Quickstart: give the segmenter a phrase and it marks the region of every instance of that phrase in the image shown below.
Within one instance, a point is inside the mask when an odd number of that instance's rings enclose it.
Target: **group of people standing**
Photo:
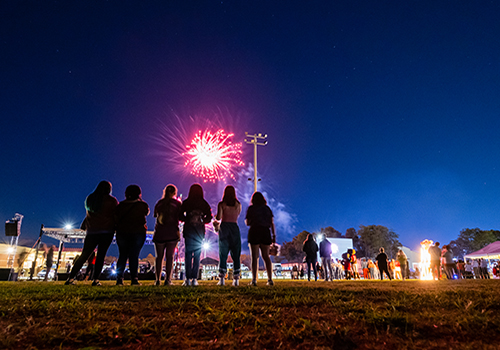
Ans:
[[[488,266],[488,260],[484,259],[474,259],[465,261],[463,260],[453,261],[453,253],[449,245],[445,245],[440,249],[440,242],[436,242],[431,246],[429,247],[430,261],[430,267],[434,279],[437,280],[441,279],[443,275],[448,279],[491,279]],[[496,274],[496,269],[493,273],[494,277]]]
[[[107,251],[115,236],[119,251],[119,256],[116,268],[116,285],[123,285],[125,269],[128,260],[132,286],[140,284],[138,277],[139,255],[146,239],[147,225],[146,219],[150,212],[148,204],[142,200],[141,188],[136,185],[129,185],[125,191],[125,199],[120,202],[112,195],[112,184],[107,181],[101,181],[93,192],[85,200],[86,215],[81,227],[86,233],[83,249],[79,258],[75,261],[65,284],[75,284],[75,277],[97,247],[92,286],[101,286],[99,279]],[[190,187],[188,197],[182,202],[178,199],[176,186],[169,184],[164,189],[162,198],[157,202],[154,208],[155,226],[153,238],[156,253],[155,270],[155,285],[160,285],[164,259],[166,260],[164,285],[171,285],[174,256],[181,234],[179,227],[183,222],[182,234],[185,248],[185,286],[197,286],[202,246],[205,236],[205,225],[212,222],[213,217],[210,205],[204,198],[202,185],[194,184]],[[220,278],[218,284],[224,286],[229,252],[234,262],[233,285],[238,286],[241,269],[241,233],[237,222],[242,209],[233,186],[226,186],[221,202],[218,203],[214,226],[219,235]],[[252,262],[252,278],[251,285],[257,285],[259,252],[265,263],[269,285],[273,285],[272,274],[272,265],[269,254],[271,244],[276,243],[276,235],[273,214],[261,192],[255,192],[251,199],[251,204],[248,208],[245,221],[249,227],[248,238]]]
[[[332,252],[331,244],[326,237],[322,237],[319,247],[315,240],[313,234],[309,234],[303,244],[303,250],[306,255],[305,260],[307,268],[307,277],[309,281],[312,279],[311,272],[313,272],[315,281],[317,281],[321,274],[325,281],[331,281],[335,279],[359,279],[358,264],[355,253],[353,249],[348,250],[343,256],[342,261],[333,262],[331,258]],[[384,274],[391,280],[398,277],[404,280],[409,277],[408,264],[408,260],[406,254],[400,249],[397,254],[397,262],[389,259],[382,246],[375,260],[375,264],[372,260],[366,260],[361,261],[361,268],[364,279],[384,278]],[[292,271],[292,279],[299,277],[298,268]],[[396,263],[400,268],[400,276],[396,276]],[[321,265],[318,264],[317,259],[318,251],[321,261]],[[340,271],[343,266],[343,273]]]

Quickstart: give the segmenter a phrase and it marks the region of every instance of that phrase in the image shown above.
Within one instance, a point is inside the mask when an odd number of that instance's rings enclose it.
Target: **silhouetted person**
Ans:
[[[435,242],[434,246],[429,247],[428,252],[429,250],[430,258],[430,266],[434,279],[438,279],[439,280],[441,276],[441,250],[439,247],[440,243],[439,242]]]
[[[44,279],[44,281],[48,281],[50,272],[52,268],[53,262],[54,248],[53,244],[49,249],[46,256],[46,273]],[[57,271],[56,272],[57,274]]]
[[[404,281],[407,277],[408,279],[407,270],[407,266],[408,262],[406,254],[400,249],[398,252],[396,257],[400,265],[401,272],[401,276]]]
[[[313,268],[315,280],[317,281],[318,275],[316,266],[317,260],[318,245],[315,242],[312,234],[308,234],[308,235],[306,239],[303,244],[303,250],[306,254],[307,274],[309,282],[310,280],[311,267]]]
[[[380,272],[380,277],[382,281],[383,279],[383,273],[385,272],[390,280],[392,280],[391,276],[388,269],[388,258],[384,251],[384,247],[381,247],[379,251],[380,251],[376,258],[378,267]]]
[[[320,256],[322,263],[324,272],[324,276],[325,280],[326,281],[330,280],[331,282],[333,279],[333,274],[331,264],[331,257],[332,251],[331,244],[326,237],[323,237],[323,240],[321,241],[319,246]]]
[[[156,252],[155,269],[155,285],[160,285],[161,280],[162,266],[164,254],[166,258],[166,266],[165,285],[171,285],[172,273],[175,250],[180,239],[179,222],[179,218],[181,210],[181,203],[175,198],[177,194],[177,189],[174,185],[170,184],[165,187],[162,199],[157,202],[154,209],[154,216],[156,219],[155,230],[153,240]]]
[[[269,253],[271,244],[276,243],[276,234],[273,214],[271,210],[267,205],[267,202],[261,192],[255,192],[252,196],[250,205],[247,210],[245,222],[250,227],[248,233],[248,241],[251,253],[252,267],[252,280],[249,285],[256,286],[257,284],[259,253],[259,249],[265,264],[268,278],[267,285],[274,285],[272,278],[272,265]]]
[[[88,258],[97,246],[97,252],[94,277],[92,286],[100,286],[99,278],[107,251],[113,239],[115,228],[115,212],[118,202],[115,197],[111,196],[112,187],[110,182],[106,181],[101,181],[96,188],[85,200],[86,216],[80,228],[87,231],[82,252],[80,256],[74,263],[68,279],[65,284],[74,284],[74,279]]]
[[[232,186],[226,186],[224,190],[222,201],[218,203],[217,213],[214,224],[219,227],[219,280],[218,285],[225,285],[224,281],[227,270],[227,262],[229,251],[233,260],[233,285],[238,287],[241,268],[240,256],[241,254],[241,236],[239,227],[237,222],[241,211],[241,205],[236,196],[235,188]]]
[[[202,187],[198,184],[193,184],[190,188],[188,198],[182,202],[181,209],[180,220],[184,222],[183,233],[185,241],[185,269],[186,273],[184,286],[198,286],[198,275],[199,271],[202,246],[205,236],[205,224],[211,223],[212,215],[210,205],[205,201]]]
[[[455,263],[453,260],[453,253],[449,247],[448,245],[444,245],[442,251],[442,256],[444,264],[444,272],[446,275],[447,279],[451,280],[454,278],[455,270]]]
[[[138,185],[130,185],[126,188],[125,195],[125,199],[119,203],[116,209],[116,240],[119,250],[119,256],[117,264],[117,285],[123,285],[124,270],[128,259],[132,285],[140,285],[138,278],[139,254],[145,242],[147,229],[146,217],[149,213],[149,207],[147,203],[142,200],[141,190]]]

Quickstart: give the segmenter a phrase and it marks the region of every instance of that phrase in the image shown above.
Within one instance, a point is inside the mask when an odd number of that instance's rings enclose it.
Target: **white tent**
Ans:
[[[492,243],[477,251],[466,255],[465,258],[472,259],[500,259],[500,241],[499,241]]]

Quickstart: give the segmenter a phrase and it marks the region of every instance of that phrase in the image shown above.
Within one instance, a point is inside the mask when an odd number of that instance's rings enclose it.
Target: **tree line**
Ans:
[[[314,235],[322,235],[329,238],[352,238],[357,257],[367,257],[374,258],[378,253],[380,247],[384,247],[386,252],[390,258],[394,258],[402,245],[399,239],[399,235],[392,230],[384,226],[378,225],[373,225],[365,226],[361,225],[359,229],[352,228],[348,228],[344,234],[330,226],[325,228],[321,228],[319,232],[313,232]],[[467,254],[471,253],[480,249],[493,242],[500,240],[500,231],[496,230],[482,230],[478,228],[471,229],[467,228],[460,231],[458,238],[449,242],[449,246],[452,250],[455,257],[461,259]],[[307,237],[310,232],[306,231],[302,231],[289,242],[285,241],[281,247],[281,257],[289,262],[302,262],[305,255],[302,250],[302,246]]]

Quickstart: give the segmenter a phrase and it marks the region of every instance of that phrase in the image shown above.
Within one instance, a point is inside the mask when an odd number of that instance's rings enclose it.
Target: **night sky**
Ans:
[[[68,222],[79,225],[85,215],[83,201],[101,179],[110,180],[115,197],[122,201],[127,184],[141,185],[144,199],[152,208],[166,185],[173,182],[186,197],[190,184],[203,181],[180,171],[164,135],[170,130],[203,128],[203,120],[216,120],[234,135],[234,142],[243,142],[244,132],[268,134],[268,145],[258,148],[259,189],[265,192],[278,216],[278,242],[288,240],[303,230],[313,232],[329,225],[344,233],[347,228],[374,224],[387,226],[399,234],[401,243],[414,249],[426,238],[448,243],[464,228],[500,229],[499,133],[500,121],[500,3],[494,1],[78,1],[3,1],[0,5],[0,154],[1,160],[0,217],[7,221],[17,212],[24,214],[21,241],[30,246],[37,239],[40,226],[61,227]],[[237,190],[245,202],[254,186],[241,168]],[[207,197],[214,210],[225,184],[204,185]],[[243,143],[243,159],[249,167],[253,161],[253,147]],[[148,221],[151,230],[155,224],[151,214]],[[242,222],[242,236],[248,231]]]

